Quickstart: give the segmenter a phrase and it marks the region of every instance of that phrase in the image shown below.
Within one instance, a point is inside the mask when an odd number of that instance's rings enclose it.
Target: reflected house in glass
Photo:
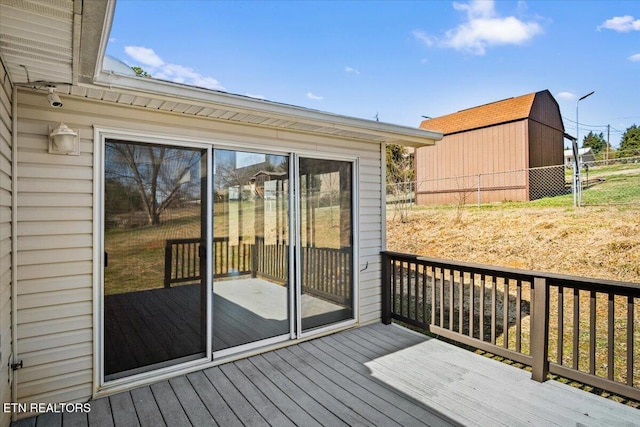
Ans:
[[[0,316],[0,363],[16,365],[15,375],[0,380],[0,399],[4,402],[41,402],[82,401],[314,337],[380,320],[381,253],[384,247],[385,143],[426,146],[441,138],[441,133],[332,114],[248,97],[131,75],[110,59],[102,70],[102,58],[115,3],[73,1],[58,3],[56,13],[47,8],[31,8],[22,2],[1,4],[0,40],[17,40],[17,34],[30,34],[19,47],[9,42],[0,45],[1,79],[0,162],[2,181]],[[49,128],[62,122],[79,134],[79,156],[48,153]],[[51,110],[47,100],[48,86],[53,86],[64,107]],[[54,38],[45,32],[27,31],[38,23],[62,36]],[[59,48],[40,55],[37,45],[55,43]],[[7,422],[10,414],[1,414],[0,426]]]

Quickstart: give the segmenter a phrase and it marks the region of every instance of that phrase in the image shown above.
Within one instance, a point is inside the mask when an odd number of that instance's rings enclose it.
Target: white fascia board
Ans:
[[[285,104],[176,83],[148,78],[136,77],[102,72],[95,81],[95,85],[109,88],[113,90],[125,91],[133,95],[147,96],[152,95],[160,99],[171,100],[179,99],[188,101],[193,104],[205,107],[213,105],[236,112],[251,113],[260,112],[270,117],[286,119],[304,123],[366,134],[376,138],[384,137],[384,142],[416,147],[431,145],[443,138],[443,133],[422,129],[351,117]]]

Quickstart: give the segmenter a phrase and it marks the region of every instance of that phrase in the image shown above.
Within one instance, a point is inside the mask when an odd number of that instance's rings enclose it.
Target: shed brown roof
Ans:
[[[529,117],[534,100],[537,94],[542,92],[537,92],[502,100],[431,119],[425,120],[420,124],[420,128],[441,132],[445,135],[489,126],[504,123],[525,119]]]

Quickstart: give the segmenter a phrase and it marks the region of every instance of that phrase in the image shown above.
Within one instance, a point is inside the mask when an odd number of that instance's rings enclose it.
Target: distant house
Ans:
[[[582,148],[578,149],[578,157],[581,164],[588,162],[595,162],[595,157],[591,147]],[[570,166],[573,164],[574,160],[573,150],[569,149],[564,151],[565,166]]]
[[[549,91],[545,90],[487,104],[421,122],[420,128],[443,132],[444,138],[433,146],[418,148],[415,155],[417,190],[417,203],[424,204],[459,203],[461,197],[467,198],[466,202],[475,202],[477,190],[481,189],[482,203],[507,200],[525,201],[563,192],[564,178],[562,170],[528,170],[534,168],[563,164],[563,152],[564,128],[558,104]]]

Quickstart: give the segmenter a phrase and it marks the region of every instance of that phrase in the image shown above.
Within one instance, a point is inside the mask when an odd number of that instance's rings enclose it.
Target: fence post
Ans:
[[[478,208],[480,208],[481,204],[481,174],[478,174],[477,184],[478,192],[477,200]]]
[[[548,340],[549,324],[548,307],[549,299],[547,282],[545,278],[536,277],[533,284],[534,296],[532,318],[531,348],[532,364],[532,379],[539,382],[546,381],[549,367],[548,358]]]
[[[381,292],[381,311],[382,323],[387,325],[391,323],[391,270],[389,265],[390,261],[388,255],[383,252],[381,255],[382,259]]]

